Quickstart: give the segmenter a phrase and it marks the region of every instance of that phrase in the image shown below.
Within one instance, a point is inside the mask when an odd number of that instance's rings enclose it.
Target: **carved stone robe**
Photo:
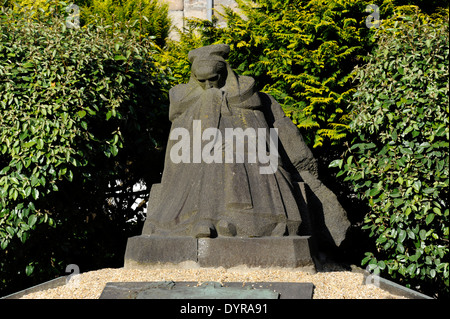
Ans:
[[[174,163],[169,152],[180,141],[169,139],[167,147],[164,170],[161,183],[153,187],[147,211],[147,217],[142,234],[193,236],[201,237],[228,236],[248,237],[298,235],[302,222],[302,215],[307,207],[290,172],[307,171],[317,175],[317,164],[294,124],[284,114],[279,104],[269,95],[255,91],[253,78],[236,75],[227,64],[227,78],[225,86],[219,89],[213,88],[204,90],[193,76],[187,84],[178,85],[170,90],[170,103],[169,118],[172,123],[171,131],[177,128],[184,128],[189,132],[191,153],[189,163]],[[221,133],[215,141],[224,156],[226,145],[225,137],[227,128],[253,128],[257,133],[260,128],[266,129],[267,152],[276,151],[270,148],[269,128],[278,128],[278,155],[275,172],[271,174],[261,174],[260,167],[267,167],[268,163],[260,163],[257,156],[255,163],[248,163],[249,144],[245,144],[244,162],[240,163],[235,156],[232,163],[226,163],[223,156],[221,163],[193,163],[194,143],[194,136],[198,129],[193,123],[201,123],[201,133],[208,128],[216,128]],[[210,235],[197,234],[198,225],[206,225],[212,230]],[[283,147],[283,142],[290,144],[289,151]],[[202,141],[202,150],[206,144],[212,141]]]

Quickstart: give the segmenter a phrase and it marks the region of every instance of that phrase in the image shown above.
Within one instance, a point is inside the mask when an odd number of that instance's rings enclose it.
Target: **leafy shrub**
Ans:
[[[124,29],[131,29],[136,31],[144,37],[151,37],[154,43],[160,46],[164,46],[171,26],[168,14],[168,4],[157,0],[127,0],[123,1],[113,0],[83,0],[67,1],[64,7],[59,7],[60,0],[10,0],[8,5],[13,7],[16,12],[25,11],[39,13],[43,13],[48,15],[54,10],[63,10],[64,13],[69,4],[73,3],[79,6],[79,17],[81,26],[88,24],[99,23],[103,25],[110,25],[112,30],[115,28]]]
[[[353,120],[350,127],[357,135],[344,157],[333,162],[330,166],[340,166],[340,174],[353,184],[355,191],[368,201],[371,211],[365,218],[365,229],[370,230],[370,236],[375,238],[377,251],[368,252],[363,261],[370,269],[386,273],[400,282],[432,294],[437,293],[441,297],[449,293],[449,264],[448,260],[449,216],[448,198],[449,176],[449,40],[448,9],[443,16],[434,20],[409,6],[410,15],[400,15],[384,23],[377,37],[378,47],[365,66],[357,70],[358,87],[352,102]]]
[[[5,271],[23,248],[17,241],[25,243],[37,228],[48,231],[48,226],[59,227],[69,220],[81,223],[90,216],[110,213],[108,197],[114,197],[117,192],[125,193],[135,183],[152,174],[159,175],[159,167],[152,167],[152,157],[158,157],[161,152],[161,142],[166,134],[164,123],[167,116],[167,70],[155,67],[153,56],[154,44],[130,31],[117,29],[112,34],[106,26],[96,24],[77,29],[66,29],[64,16],[33,13],[33,17],[1,7],[0,16],[0,246],[1,282],[9,282],[14,275]],[[32,274],[35,262],[25,254],[15,270]],[[65,229],[69,238],[80,227],[79,236],[86,236],[86,227],[69,224]],[[122,209],[118,218],[129,219],[134,216]],[[64,7],[58,7],[53,11],[65,13]],[[140,176],[135,176],[137,166],[142,170]],[[96,218],[110,220],[116,216],[103,217]],[[41,255],[47,254],[47,250],[39,249]],[[118,185],[117,178],[126,185]]]

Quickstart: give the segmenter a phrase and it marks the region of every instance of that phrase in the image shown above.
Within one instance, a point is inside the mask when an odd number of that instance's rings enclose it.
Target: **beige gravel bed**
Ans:
[[[144,270],[140,269],[109,268],[83,273],[72,277],[69,283],[59,287],[28,294],[22,297],[28,299],[98,299],[107,282],[111,282],[180,281],[197,281],[201,283],[207,281],[230,282],[234,281],[243,282],[311,282],[315,285],[313,299],[375,299],[402,298],[391,294],[373,285],[363,285],[364,275],[359,271],[330,271],[313,273],[296,269],[276,268],[255,268],[239,267],[227,269],[221,268],[191,268],[162,267]]]

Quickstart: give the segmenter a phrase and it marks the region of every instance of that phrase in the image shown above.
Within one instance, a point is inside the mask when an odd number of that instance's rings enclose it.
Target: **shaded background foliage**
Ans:
[[[52,155],[59,163],[57,169],[45,168],[48,174],[42,183],[39,177],[30,188],[13,173],[18,172],[33,177],[32,162],[25,168],[26,158],[19,170],[8,146],[0,157],[0,178],[7,176],[0,188],[8,186],[3,203],[7,209],[0,217],[12,224],[10,232],[0,226],[2,243],[8,241],[6,249],[0,250],[0,293],[5,294],[61,275],[68,264],[76,263],[84,271],[106,267],[119,267],[123,265],[123,255],[127,238],[141,232],[142,212],[151,183],[159,182],[168,130],[167,111],[167,89],[188,80],[190,68],[186,53],[199,46],[217,43],[228,43],[232,48],[228,61],[238,73],[256,78],[258,88],[274,96],[301,131],[319,161],[321,180],[336,193],[349,214],[352,228],[337,257],[359,265],[367,252],[371,252],[364,261],[370,264],[371,269],[380,270],[390,254],[387,249],[384,254],[376,235],[383,233],[383,228],[374,223],[368,228],[367,216],[378,213],[377,206],[358,194],[369,179],[342,178],[336,166],[344,167],[349,156],[348,151],[365,134],[352,123],[357,102],[352,102],[355,93],[371,92],[373,83],[357,74],[363,65],[376,65],[369,55],[381,45],[387,45],[376,34],[377,30],[367,28],[365,22],[369,13],[364,10],[371,1],[271,0],[237,1],[246,18],[230,10],[225,10],[226,27],[220,28],[213,22],[196,19],[189,20],[179,42],[167,39],[167,8],[152,0],[145,0],[147,10],[127,10],[142,2],[134,0],[87,0],[75,1],[81,8],[82,29],[62,31],[66,4],[51,4],[42,0],[43,13],[19,23],[11,13],[2,13],[2,30],[0,44],[0,69],[14,74],[4,73],[0,85],[9,85],[6,91],[1,90],[0,102],[4,101],[1,120],[9,119],[10,129],[1,132],[25,159],[24,145],[31,142],[36,132],[20,138],[23,127],[13,125],[24,108],[16,106],[28,105],[30,115],[43,103],[55,116],[38,116],[50,127],[69,121],[73,128],[68,138],[65,133],[57,134],[57,144],[68,150],[69,157]],[[71,75],[63,86],[56,81],[58,70],[44,63],[31,63],[45,71],[39,77],[27,75],[30,57],[12,34],[28,39],[40,54],[30,60],[42,61],[54,59],[55,65]],[[433,14],[440,7],[449,7],[445,1],[421,1],[385,0],[378,3],[381,19],[394,18],[399,5],[417,4],[424,13]],[[18,29],[21,23],[40,34],[57,38],[58,54],[52,57],[46,41],[31,41],[32,34]],[[432,283],[426,293],[445,292],[449,285]],[[393,279],[416,286],[420,282],[407,274]],[[47,142],[36,140],[30,147],[34,149],[42,146],[41,155],[48,154]],[[14,46],[25,52],[19,57],[8,56]],[[424,224],[434,225],[442,219],[426,216]],[[363,147],[358,156],[374,155],[372,149]],[[19,216],[14,208],[28,209],[27,217]],[[47,84],[47,90],[39,90],[38,80]],[[389,56],[380,54],[379,63],[383,64]],[[87,48],[101,46],[98,52],[91,53]],[[133,189],[138,182],[147,189]],[[31,88],[38,89],[30,100]],[[9,193],[12,186],[19,191]],[[396,240],[403,237],[398,230]],[[412,8],[408,15],[417,14]],[[53,135],[40,132],[47,138]],[[71,94],[60,94],[69,89]],[[81,52],[75,51],[81,43]],[[81,98],[83,108],[78,107]],[[14,1],[5,1],[10,6]],[[395,277],[392,271],[386,274]]]

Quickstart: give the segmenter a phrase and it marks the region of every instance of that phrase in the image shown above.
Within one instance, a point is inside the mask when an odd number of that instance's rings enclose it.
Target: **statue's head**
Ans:
[[[216,88],[220,88],[224,86],[227,78],[227,63],[225,59],[230,49],[228,45],[222,44],[207,46],[190,51],[188,58],[192,64],[191,69],[192,75],[203,89]]]

